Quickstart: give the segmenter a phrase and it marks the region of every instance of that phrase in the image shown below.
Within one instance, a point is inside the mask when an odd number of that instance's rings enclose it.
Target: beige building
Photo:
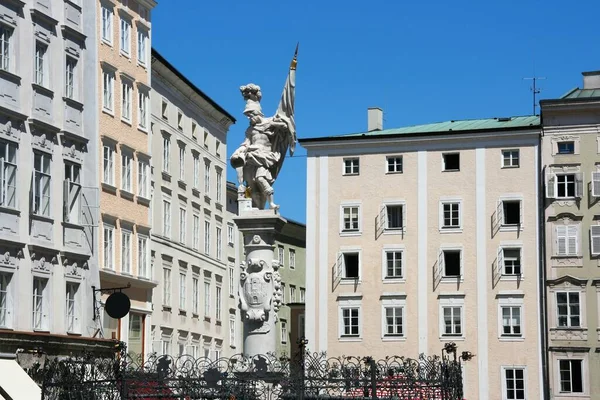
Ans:
[[[600,223],[600,133],[600,71],[583,73],[583,88],[574,89],[558,99],[541,101],[543,126],[542,151],[545,185],[545,242],[544,251],[546,283],[548,366],[548,380],[550,384],[550,399],[600,399],[600,382],[597,378],[600,371],[600,305]]]
[[[226,212],[226,135],[235,119],[191,82],[157,52],[152,49],[152,122],[153,174],[151,256],[155,278],[159,285],[153,296],[151,338],[154,352],[173,356],[186,355],[216,359],[240,352],[237,348],[235,297],[238,291],[231,291],[236,274],[229,259],[229,249],[234,243],[233,225],[228,222]]]
[[[98,12],[97,26],[99,39],[98,54],[100,65],[98,69],[98,79],[101,113],[99,119],[100,144],[99,148],[101,193],[100,198],[100,282],[102,288],[121,287],[131,283],[131,288],[125,290],[131,300],[131,312],[125,317],[117,321],[104,314],[102,335],[107,338],[113,337],[127,343],[129,352],[140,356],[148,352],[150,333],[150,318],[152,311],[152,290],[157,284],[152,274],[150,263],[150,159],[150,87],[151,11],[157,3],[153,0],[123,0],[119,1],[101,0],[97,2]]]
[[[447,122],[382,130],[382,110],[369,108],[369,129],[366,133],[299,140],[308,152],[307,168],[306,331],[310,351],[327,351],[329,355],[370,355],[380,359],[391,354],[416,357],[421,353],[438,356],[446,342],[457,342],[460,351],[471,351],[476,357],[464,364],[465,399],[542,399],[541,336],[540,324],[538,230],[538,174],[540,124],[539,117],[515,117]]]

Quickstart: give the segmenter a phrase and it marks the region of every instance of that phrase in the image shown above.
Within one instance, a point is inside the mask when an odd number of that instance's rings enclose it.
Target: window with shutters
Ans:
[[[7,328],[9,329],[13,327],[14,303],[14,295],[13,274],[8,272],[0,272],[0,328]]]
[[[576,171],[563,173],[564,172],[555,172],[551,170],[546,170],[546,197],[549,199],[568,199],[581,198],[583,195],[583,177],[582,173]],[[563,167],[568,169],[568,167]]]
[[[39,215],[49,217],[51,212],[51,171],[50,173],[51,157],[49,154],[38,152],[34,152],[34,170],[33,193],[32,199],[33,201],[33,213]]]
[[[402,204],[396,204],[392,205],[386,205],[386,215],[387,223],[385,229],[390,231],[395,230],[402,230],[404,227],[404,218],[405,206]]]
[[[600,225],[594,225],[590,227],[590,237],[591,249],[591,253],[594,257],[600,255]]]
[[[509,366],[505,367],[502,367],[503,383],[503,395],[502,400],[523,400],[527,398],[526,395],[527,391],[526,386],[526,367],[520,367]]]
[[[351,234],[360,232],[360,205],[343,205],[341,208],[341,233],[349,233]]]
[[[522,276],[522,249],[515,247],[501,247],[498,252],[498,262],[501,276],[509,277],[514,276]]]
[[[574,257],[578,256],[579,252],[579,224],[573,224],[571,225],[559,225],[555,226],[555,249],[554,254],[555,256]]]
[[[5,141],[0,141],[0,205],[4,207],[16,208],[17,199],[16,196],[17,168],[17,147],[16,143]]]
[[[576,328],[581,327],[580,293],[573,291],[560,291],[556,293],[557,319],[557,328]]]
[[[444,249],[440,251],[438,259],[438,267],[441,273],[441,278],[458,278],[462,277],[462,250],[458,249]]]
[[[600,171],[596,171],[591,173],[591,186],[592,196],[598,198],[596,197],[600,197]]]
[[[79,289],[79,284],[75,282],[66,282],[66,329],[68,333],[80,333],[80,326],[79,322],[80,318],[79,312],[80,306],[79,295],[78,297]]]
[[[359,173],[359,158],[344,158],[343,161],[343,175],[358,175]]]
[[[336,267],[338,276],[343,280],[349,280],[354,281],[360,278],[360,252],[356,251],[344,251],[339,253]]]
[[[518,226],[522,224],[522,200],[502,200],[502,226]]]
[[[559,393],[584,393],[583,364],[583,360],[579,359],[560,359],[558,362],[558,379],[560,384]]]

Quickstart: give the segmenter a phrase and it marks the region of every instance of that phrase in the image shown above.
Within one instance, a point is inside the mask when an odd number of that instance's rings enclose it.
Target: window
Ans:
[[[186,274],[180,273],[179,286],[179,309],[181,310],[185,310],[186,302]]]
[[[359,307],[341,307],[342,321],[342,326],[343,328],[341,336],[344,337],[360,337]]]
[[[227,237],[228,245],[233,245],[234,243],[234,228],[233,224],[228,224],[227,227]]]
[[[146,51],[147,46],[148,34],[142,30],[138,29],[137,36],[137,47],[138,53],[137,51],[138,62],[139,64],[144,65],[146,64],[147,56],[147,49]]]
[[[200,181],[199,183],[200,177],[200,159],[198,154],[194,152],[193,157],[193,186],[195,189],[199,189]]]
[[[304,288],[300,288],[300,302],[303,303],[305,302],[305,290]]]
[[[197,139],[197,123],[193,121],[192,121],[191,125],[191,129],[192,139],[193,137],[196,141]]]
[[[167,172],[167,174],[170,170],[170,138],[166,137],[163,137],[163,172]]]
[[[207,150],[209,147],[209,142],[208,144],[209,138],[208,132],[205,128],[204,133],[204,138],[203,144],[204,142],[204,146]]]
[[[200,217],[197,215],[193,215],[193,247],[195,250],[200,251]]]
[[[0,327],[5,328],[11,328],[12,326],[13,300],[12,287],[11,283],[12,279],[12,274],[0,272]]]
[[[592,255],[599,255],[600,253],[600,225],[594,225],[590,227],[591,252]]]
[[[180,180],[183,181],[185,180],[185,147],[181,145],[179,147],[179,172]]]
[[[573,141],[565,141],[561,142],[558,142],[557,145],[558,154],[574,154],[575,146],[575,142]]]
[[[387,166],[387,173],[402,173],[403,171],[403,160],[402,156],[388,156],[387,158],[386,156]]]
[[[110,72],[103,71],[103,109],[108,110],[106,111],[113,112],[113,102],[114,80],[114,74]]]
[[[179,219],[179,239],[181,243],[185,244],[186,242],[186,221],[187,217],[186,216],[187,212],[184,208],[180,208]]]
[[[556,292],[558,328],[566,328],[581,327],[580,304],[580,292]]]
[[[236,322],[235,315],[230,315],[229,322],[229,336],[230,346],[235,347],[236,343]]]
[[[384,307],[385,317],[385,326],[384,337],[404,337],[403,322],[403,307]]]
[[[282,303],[285,304],[286,304],[286,287],[285,283],[281,283],[282,297]]]
[[[519,400],[526,399],[525,380],[525,368],[503,367],[504,377],[504,385],[505,395],[502,399],[509,400]]]
[[[216,286],[216,319],[217,321],[221,321],[222,313],[221,315],[222,309],[222,289],[220,286]]]
[[[103,254],[104,268],[114,270],[114,227],[105,223],[103,229]]]
[[[288,251],[289,257],[289,265],[290,269],[295,269],[295,265],[296,255],[295,250],[290,248]]]
[[[0,205],[6,207],[15,208],[16,206],[17,158],[17,145],[12,142],[0,141]]]
[[[460,154],[458,153],[447,153],[442,155],[443,159],[443,171],[459,171],[460,169]]]
[[[163,235],[166,237],[170,238],[171,234],[171,204],[168,200],[163,200]]]
[[[281,267],[285,266],[284,265],[284,258],[285,250],[283,246],[279,245],[277,249],[278,253],[278,260]]]
[[[204,282],[204,316],[206,317],[210,317],[210,307],[211,303],[210,286],[210,282]]]
[[[222,231],[221,227],[216,227],[216,258],[220,260],[222,257]]]
[[[343,160],[344,166],[344,175],[358,175],[359,173],[359,159],[357,158],[348,158]]]
[[[47,63],[46,59],[47,57],[47,50],[48,46],[36,41],[35,54],[35,60],[34,67],[35,65],[34,78],[34,83],[35,83],[41,86],[46,86],[48,78]]]
[[[192,312],[197,315],[199,312],[199,281],[197,277],[193,277],[192,280]]]
[[[579,251],[578,241],[578,237],[579,225],[557,225],[556,228],[556,256],[577,256]]]
[[[79,284],[72,282],[66,282],[66,328],[67,332],[78,333],[80,329],[79,326],[79,306],[77,298]]]
[[[113,19],[113,11],[104,6],[102,6],[102,39],[112,45],[113,33],[112,23]]]
[[[132,87],[131,83],[127,82],[122,82],[122,110],[121,108],[122,118],[127,121],[131,121],[131,114],[132,92]]]
[[[77,62],[74,58],[67,56],[65,64],[65,97],[71,99],[75,99],[75,76],[76,70],[75,70]]]
[[[229,267],[229,290],[230,296],[234,296],[235,292],[235,271],[234,267]]]
[[[51,176],[50,167],[51,159],[49,154],[34,152],[34,175],[33,198],[34,202],[33,209],[34,214],[50,217],[51,192]]]
[[[462,336],[462,307],[456,306],[446,306],[442,307],[443,315],[443,329],[442,336]]]
[[[12,35],[13,32],[12,29],[0,24],[0,69],[6,71],[10,71],[10,63]]]
[[[131,260],[132,256],[131,249],[131,232],[122,229],[121,242],[121,271],[124,273],[131,274]]]
[[[168,120],[168,103],[163,99],[161,103],[161,110],[162,118],[166,120]]]
[[[461,226],[460,202],[443,202],[442,205],[442,223],[441,225],[442,229],[459,229]]]
[[[120,26],[121,30],[120,33],[120,51],[128,56],[130,55],[130,49],[131,45],[130,38],[131,25],[129,21],[122,17],[120,21]]]
[[[46,331],[49,330],[49,314],[48,316],[49,300],[48,279],[37,277],[33,277],[33,297],[32,324],[33,330],[42,330]]]
[[[402,230],[404,227],[404,205],[386,205],[386,216],[387,221],[386,230]]]
[[[149,193],[150,167],[147,161],[138,160],[138,196],[144,198],[149,199]]]
[[[163,305],[168,306],[170,306],[171,300],[171,270],[167,268],[163,268]]]
[[[138,127],[145,131],[148,127],[148,94],[138,89],[138,110],[139,114],[138,119]]]
[[[217,140],[215,142],[215,153],[218,159],[219,157],[220,159],[220,147],[221,143]]]
[[[222,181],[222,173],[221,171],[217,169],[216,172],[216,201],[217,203],[221,203],[222,199],[222,187],[221,189]]]
[[[205,164],[205,173],[204,177],[205,187],[204,186],[205,195],[208,196],[210,195],[210,164],[206,163]]]
[[[122,151],[122,169],[121,186],[122,190],[127,192],[132,193],[132,166],[133,162],[131,154],[126,153]]]
[[[438,261],[438,269],[440,267],[441,277],[448,278],[456,278],[462,276],[462,251],[453,249],[451,250],[441,250]]]
[[[105,145],[103,148],[103,182],[110,185],[114,186],[114,152],[113,148]]]
[[[520,164],[519,159],[520,153],[519,155],[519,150],[503,150],[502,153],[502,159],[503,161],[502,166],[505,168],[518,168]]]
[[[210,253],[210,223],[209,221],[205,221],[204,228],[205,229],[204,234],[204,250],[205,254],[209,255]]]
[[[138,256],[137,260],[138,264],[138,275],[141,277],[150,279],[149,268],[148,264],[149,260],[148,253],[149,255],[148,238],[138,234]]]
[[[296,287],[294,285],[290,285],[290,302],[295,303],[296,301]]]
[[[584,393],[583,384],[583,360],[559,360],[559,371],[560,389],[560,393]]]
[[[343,279],[355,280],[360,278],[360,266],[359,268],[360,261],[359,252],[345,252],[347,251],[339,253],[337,263],[337,274]]]
[[[183,115],[181,111],[179,110],[178,109],[177,118],[177,124],[178,130],[183,131]]]
[[[282,344],[286,344],[288,339],[288,335],[287,322],[284,320],[280,320],[281,328],[280,332],[281,338],[280,337],[281,341]]]
[[[502,336],[522,336],[521,321],[521,306],[501,306],[502,320]]]
[[[556,176],[557,184],[557,198],[561,198],[576,197],[576,178],[575,174],[563,174]]]
[[[501,274],[504,276],[519,276],[522,274],[521,257],[521,248],[499,248],[498,258],[499,268],[501,268]]]
[[[402,251],[398,250],[387,250],[384,252],[385,256],[385,264],[384,268],[385,273],[384,278],[387,279],[398,279],[403,278],[402,264],[403,256]]]
[[[522,223],[522,200],[503,200],[499,202],[497,211],[499,215],[498,217],[501,222],[502,226],[520,226]]]
[[[342,232],[359,232],[359,206],[343,206],[343,221]]]

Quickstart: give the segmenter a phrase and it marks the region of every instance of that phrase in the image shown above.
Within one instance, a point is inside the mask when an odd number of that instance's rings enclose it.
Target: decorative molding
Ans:
[[[550,328],[550,340],[559,340],[570,341],[574,340],[587,341],[588,337],[588,328]]]
[[[551,287],[559,286],[567,288],[573,286],[584,287],[587,285],[588,279],[582,279],[569,275],[564,275],[555,279],[551,279],[547,280],[547,285]]]

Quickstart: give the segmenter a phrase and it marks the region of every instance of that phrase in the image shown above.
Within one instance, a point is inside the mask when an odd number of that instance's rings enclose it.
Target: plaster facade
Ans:
[[[96,10],[94,1],[86,0],[73,1],[42,0],[38,1],[4,1],[0,3],[0,33],[3,49],[0,61],[0,281],[0,353],[13,353],[18,349],[42,348],[47,354],[68,354],[88,347],[99,326],[99,320],[94,320],[91,286],[99,286],[98,269],[98,99],[94,84],[90,90],[84,86],[85,82],[96,82],[97,58]]]
[[[433,132],[429,134],[388,134],[384,131],[359,135],[299,140],[308,151],[307,168],[306,331],[310,351],[326,351],[330,356],[352,355],[382,358],[392,354],[416,358],[421,353],[438,355],[446,342],[457,342],[460,351],[471,351],[477,357],[464,363],[464,398],[505,399],[512,375],[523,385],[525,399],[541,398],[541,342],[539,298],[538,213],[538,182],[539,120],[519,117],[528,122],[518,128]]]
[[[598,200],[600,196],[600,130],[600,116],[600,97],[578,97],[579,94],[589,92],[599,88],[600,72],[584,73],[584,85],[582,89],[576,89],[559,99],[541,101],[543,124],[542,151],[544,189],[544,202],[545,242],[544,251],[546,283],[548,367],[549,395],[555,399],[587,399],[600,397],[600,382],[594,378],[600,370],[599,342],[600,338],[600,289],[599,284],[600,228],[598,222],[600,211]]]
[[[154,277],[159,283],[153,299],[154,307],[151,331],[152,351],[158,354],[204,356],[216,359],[239,352],[237,334],[235,300],[238,291],[231,291],[231,280],[237,279],[231,266],[236,262],[230,258],[233,235],[229,230],[230,222],[227,218],[226,203],[226,138],[229,127],[235,122],[234,118],[186,79],[154,49],[152,55],[152,145],[154,157],[152,180],[152,210],[153,226],[151,248]]]

